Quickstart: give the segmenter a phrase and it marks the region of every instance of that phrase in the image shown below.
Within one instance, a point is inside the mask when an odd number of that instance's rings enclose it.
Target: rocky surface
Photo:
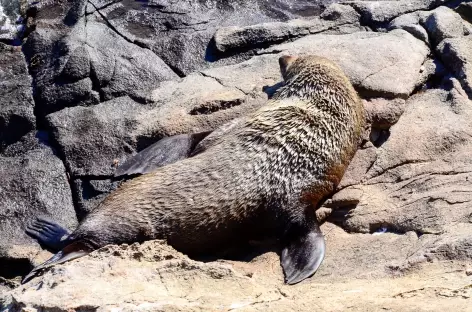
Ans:
[[[23,27],[21,23],[21,19],[20,14],[24,12],[25,6],[23,5],[27,2],[18,1],[2,0],[0,3],[0,42],[6,42],[17,45],[20,43],[18,39],[18,35],[22,33]]]
[[[42,249],[39,244],[25,233],[25,228],[37,217],[47,217],[60,222],[71,229],[77,226],[77,219],[72,200],[71,191],[63,163],[54,153],[40,133],[31,132],[20,141],[8,147],[0,158],[0,173],[2,177],[2,184],[0,188],[0,231],[2,235],[0,243],[0,275],[9,278],[21,275],[31,269],[33,265],[40,263],[44,260]]]
[[[31,87],[31,79],[28,73],[26,62],[20,48],[10,46],[0,43],[0,104],[0,152],[8,145],[15,142],[30,131],[35,129],[36,119],[33,112],[34,106]]]
[[[469,268],[465,262],[437,262],[425,264],[414,272],[400,277],[380,270],[376,265],[407,256],[412,245],[419,242],[415,234],[403,235],[387,234],[376,236],[360,234],[350,235],[336,229],[324,229],[329,231],[327,242],[335,245],[325,259],[325,264],[311,281],[292,286],[282,285],[283,278],[277,254],[273,252],[257,255],[246,262],[234,261],[222,261],[207,263],[192,260],[157,240],[141,244],[105,247],[80,260],[52,269],[42,277],[7,294],[1,302],[5,311],[237,311],[311,311],[315,308],[324,311],[440,311],[453,308],[464,312],[468,309],[471,296]],[[403,253],[393,249],[405,247]],[[358,262],[359,256],[366,260]]]
[[[422,311],[467,310],[470,302],[472,243],[472,160],[472,67],[472,7],[466,1],[257,1],[206,1],[58,0],[31,4],[25,16],[26,30],[21,48],[9,41],[0,45],[0,171],[4,180],[0,188],[0,277],[0,311],[184,311],[231,310],[252,311],[322,310],[331,311]],[[24,227],[36,216],[47,216],[71,228],[122,182],[113,177],[116,168],[131,156],[164,137],[191,132],[210,131],[263,105],[281,84],[277,58],[290,54],[319,54],[339,63],[363,98],[370,127],[366,140],[350,165],[337,191],[317,212],[327,241],[327,256],[316,276],[296,286],[284,286],[276,247],[261,243],[241,252],[241,259],[204,262],[189,259],[158,240],[130,246],[108,246],[86,257],[46,271],[44,275],[19,288],[18,278],[51,254],[24,234]]]

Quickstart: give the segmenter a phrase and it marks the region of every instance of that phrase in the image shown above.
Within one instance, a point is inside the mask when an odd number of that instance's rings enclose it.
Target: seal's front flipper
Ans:
[[[198,133],[177,135],[164,138],[146,148],[127,160],[120,166],[116,169],[114,177],[123,176],[138,175],[150,172],[157,168],[170,164],[182,159],[188,158],[193,150],[201,140],[203,140],[211,131]]]
[[[21,282],[23,284],[29,281],[35,277],[43,270],[52,266],[76,259],[86,255],[92,251],[92,248],[88,247],[87,245],[80,242],[75,242],[68,245],[48,260],[45,262],[35,267],[29,274],[25,276]]]
[[[325,243],[324,238],[317,224],[314,229],[310,231],[298,231],[288,236],[286,245],[281,254],[281,262],[285,275],[285,282],[288,284],[295,284],[313,275],[319,267],[324,258],[325,252]]]
[[[69,234],[69,231],[50,219],[43,217],[38,217],[35,221],[26,228],[26,233],[33,238],[37,240],[41,244],[54,251],[58,251],[62,249],[65,245],[65,241]]]

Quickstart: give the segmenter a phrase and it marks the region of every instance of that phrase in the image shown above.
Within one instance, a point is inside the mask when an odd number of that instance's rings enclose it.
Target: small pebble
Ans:
[[[471,267],[467,267],[469,268],[466,268],[465,272],[467,276],[471,276],[472,274],[472,268]]]

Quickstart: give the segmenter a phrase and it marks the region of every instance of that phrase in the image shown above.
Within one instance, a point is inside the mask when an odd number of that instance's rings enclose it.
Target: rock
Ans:
[[[6,147],[1,156],[10,157],[14,157],[21,156],[25,154],[31,150],[40,149],[44,148],[44,145],[49,145],[50,143],[49,133],[45,131],[31,131],[22,137],[16,142]]]
[[[328,233],[327,242],[329,247],[324,263],[315,276],[295,286],[284,285],[278,255],[272,252],[255,256],[248,262],[227,261],[201,262],[191,260],[158,240],[137,244],[105,247],[85,257],[47,270],[44,275],[16,289],[7,291],[0,301],[0,310],[12,312],[24,310],[33,311],[47,310],[70,311],[198,311],[238,310],[243,311],[312,311],[314,306],[324,311],[377,311],[383,309],[393,311],[421,311],[421,307],[427,306],[429,311],[443,311],[446,307],[467,310],[468,302],[464,297],[470,295],[469,288],[459,286],[470,284],[470,278],[463,273],[464,262],[454,264],[418,262],[413,270],[414,274],[400,274],[387,268],[399,268],[400,259],[421,248],[420,241],[414,233],[399,235],[388,233],[382,235],[348,234],[330,224],[323,228]],[[110,285],[119,285],[110,291]],[[448,297],[444,299],[446,292],[450,289]]]
[[[464,20],[470,23],[472,23],[472,3],[468,2],[464,2],[455,8],[455,10],[458,14],[459,13]]]
[[[104,24],[103,20],[97,16],[97,21],[92,21],[88,20],[86,29],[87,49],[90,59],[91,77],[98,85],[101,101],[108,100],[116,97],[125,95],[136,96],[140,95],[139,91],[150,91],[160,84],[159,82],[178,78],[171,68],[164,63],[159,57],[149,50],[138,46],[125,40],[115,32]]]
[[[364,193],[355,209],[351,207],[349,211],[339,211],[337,217],[345,215],[341,225],[350,232],[370,233],[383,226],[390,231],[402,233],[413,231],[420,233],[429,233],[440,234],[465,222],[471,213],[469,202],[472,198],[469,190],[472,179],[471,173],[467,168],[471,167],[469,153],[471,145],[470,137],[472,130],[470,101],[454,89],[449,92],[442,90],[428,90],[417,94],[408,99],[405,112],[396,124],[391,127],[389,139],[376,151],[375,162],[371,165],[359,182],[339,191],[346,192],[353,188]],[[346,175],[348,177],[353,176],[348,172],[357,168],[350,166]]]
[[[398,16],[420,10],[431,10],[447,2],[446,0],[416,0],[412,1],[406,0],[399,0],[397,1],[348,1],[347,3],[355,8],[361,15],[361,19],[362,23],[375,27],[380,26],[384,23],[388,23]]]
[[[111,175],[116,165],[115,158],[121,163],[126,155],[135,151],[136,141],[132,134],[138,126],[136,119],[138,114],[146,111],[145,107],[128,97],[121,97],[90,107],[81,107],[67,108],[52,114],[47,117],[48,126],[53,130],[53,138],[60,147],[60,152],[64,155],[66,166],[74,178],[89,175]]]
[[[77,224],[77,219],[72,201],[71,191],[62,161],[55,155],[50,147],[38,142],[30,150],[19,156],[10,157],[0,156],[0,170],[2,177],[2,184],[0,188],[0,210],[2,214],[0,229],[2,236],[0,242],[0,260],[1,266],[0,275],[9,278],[28,273],[32,266],[45,259],[39,244],[25,233],[25,228],[35,217],[42,216],[56,220],[65,226],[74,229]]]
[[[235,2],[227,1],[201,1],[197,3],[193,1],[166,1],[156,0],[147,5],[123,1],[112,4],[112,0],[98,4],[93,3],[95,7],[103,6],[99,11],[104,17],[119,33],[130,41],[149,48],[166,62],[171,67],[182,76],[209,66],[209,62],[218,60],[214,46],[210,41],[218,28],[228,26],[246,26],[268,22],[284,22],[291,19],[310,17],[319,15],[325,5],[330,4],[332,0],[315,2],[303,0],[292,1],[282,0],[275,0],[268,2],[264,0],[247,0]]]
[[[219,28],[216,32],[213,38],[217,49],[221,52],[226,52],[235,49],[253,49],[259,47],[267,46],[270,44],[279,43],[286,40],[311,34],[327,31],[346,24],[358,24],[359,15],[351,7],[338,5],[333,8],[330,7],[323,13],[322,18],[315,18],[307,20],[300,19],[292,20],[285,22],[276,22],[266,23],[242,27],[232,26]]]
[[[424,22],[424,26],[428,32],[433,41],[436,45],[445,39],[449,38],[453,38],[462,37],[464,34],[464,25],[460,15],[452,10],[446,7],[440,7],[431,12]]]
[[[462,37],[445,39],[441,42],[436,49],[438,52],[443,62],[454,74],[461,83],[463,88],[468,94],[470,99],[472,99],[472,35]]]
[[[402,29],[408,32],[420,40],[424,42],[429,45],[429,39],[428,34],[424,27],[420,23],[421,20],[424,14],[428,14],[423,11],[417,11],[419,12],[414,12],[398,16],[389,23],[386,30]]]
[[[407,98],[414,89],[417,84],[421,67],[429,51],[426,45],[405,31],[401,30],[393,30],[388,33],[361,32],[343,35],[313,35],[304,37],[289,43],[283,44],[266,49],[263,53],[272,53],[279,52],[287,54],[312,53],[332,59],[340,65],[349,77],[354,85],[365,96],[396,97]],[[377,49],[371,49],[374,45]]]
[[[24,135],[35,128],[36,120],[33,111],[34,104],[32,96],[31,79],[28,73],[25,61],[20,48],[10,46],[0,43],[0,138],[0,153],[4,150],[6,146],[17,141]]]
[[[417,91],[424,89],[432,88],[436,88],[444,78],[446,76],[450,74],[444,65],[440,60],[436,59],[427,59],[420,68],[420,78],[416,87]]]
[[[327,7],[320,16],[323,20],[332,21],[337,21],[345,23],[356,24],[359,22],[360,15],[350,6],[337,3],[334,3]]]
[[[0,5],[0,41],[5,42],[16,43],[17,37],[22,29],[22,25],[17,25],[17,21],[19,20],[22,2],[20,1],[3,1]]]
[[[466,270],[466,274],[467,276],[471,276],[472,274],[472,268],[470,267],[469,266]]]
[[[401,99],[395,99],[391,100],[380,98],[373,98],[368,100],[364,101],[364,105],[366,110],[366,116],[367,122],[371,124],[373,128],[384,129],[388,129],[398,121],[400,117],[403,113],[405,108],[405,100]]]
[[[84,218],[89,212],[95,208],[104,200],[107,195],[118,188],[121,182],[109,179],[101,180],[96,180],[83,178],[73,180],[73,189],[75,198],[77,205],[77,214],[80,220]]]
[[[107,25],[99,13],[84,16],[88,1],[79,0],[72,3],[51,2],[38,9],[35,19],[35,26],[24,47],[24,51],[30,64],[35,90],[35,98],[38,113],[42,116],[58,111],[66,107],[72,107],[78,105],[91,105],[117,97],[127,95],[139,98],[141,94],[155,87],[160,81],[174,79],[178,77],[159,57],[149,50],[128,41]]]
[[[329,199],[325,202],[323,206],[325,207],[332,208],[336,208],[350,206],[355,206],[359,203],[362,196],[363,195],[362,190],[359,190],[354,188],[350,188],[343,192],[339,192],[335,194]]]
[[[105,247],[82,259],[84,261],[69,263],[65,266],[58,267],[47,273],[40,291],[29,292],[19,297],[15,294],[15,302],[37,302],[44,292],[49,293],[48,300],[44,304],[43,309],[51,309],[55,307],[66,310],[72,305],[84,309],[88,306],[93,305],[107,310],[115,308],[136,309],[138,305],[142,307],[142,302],[148,302],[145,306],[151,309],[165,308],[176,304],[187,311],[194,308],[207,309],[220,306],[229,307],[233,304],[235,297],[246,302],[253,300],[278,300],[283,296],[279,293],[266,290],[250,278],[234,271],[230,265],[219,263],[211,263],[207,264],[191,260],[160,241],[149,241],[141,245],[137,244]],[[116,288],[110,295],[104,296],[103,290],[107,289],[111,283],[115,284],[118,276],[121,281],[121,286]],[[127,294],[140,292],[136,302]],[[68,276],[58,283],[57,278],[61,276]],[[54,291],[60,291],[62,296],[54,295]],[[135,268],[130,268],[129,263],[136,263]],[[186,299],[180,297],[186,293],[190,296]],[[14,303],[11,311],[17,311]],[[31,289],[31,283],[24,289]],[[76,279],[80,274],[82,281]],[[90,293],[91,287],[96,290]],[[198,303],[190,303],[196,299]],[[83,288],[85,282],[89,285]],[[207,292],[211,288],[214,292]]]
[[[375,146],[369,141],[365,146],[357,151],[354,157],[348,167],[338,187],[339,189],[343,189],[348,186],[357,184],[362,182],[362,179],[369,170],[374,163],[377,158],[377,150]]]
[[[470,223],[460,222],[451,227],[447,227],[444,234],[439,237],[431,237],[431,239],[425,240],[424,246],[424,250],[420,251],[419,255],[425,257],[428,261],[439,260],[445,261],[446,260],[462,260],[469,261],[472,257],[471,247],[472,245],[472,241],[470,234],[472,227]],[[417,254],[413,256],[418,256],[418,252]]]

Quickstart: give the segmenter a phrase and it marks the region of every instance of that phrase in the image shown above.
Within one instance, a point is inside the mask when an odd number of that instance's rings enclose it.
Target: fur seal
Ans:
[[[282,245],[281,262],[287,284],[295,284],[313,275],[322,262],[325,252],[325,241],[316,220],[315,211],[325,197],[334,191],[341,179],[360,142],[365,121],[364,108],[349,80],[337,65],[325,58],[316,56],[283,56],[278,60],[285,83],[262,108],[211,134],[198,143],[192,156],[183,160],[171,153],[176,161],[160,167],[125,183],[88,214],[72,234],[50,220],[39,219],[28,230],[29,234],[49,247],[62,249],[46,262],[36,267],[22,282],[30,280],[39,270],[77,258],[108,244],[131,243],[154,239],[164,239],[176,249],[190,255],[209,253],[238,242],[269,234],[279,239]],[[128,164],[128,168],[140,168],[145,157],[136,157],[136,165]],[[185,143],[195,138],[191,135]]]

